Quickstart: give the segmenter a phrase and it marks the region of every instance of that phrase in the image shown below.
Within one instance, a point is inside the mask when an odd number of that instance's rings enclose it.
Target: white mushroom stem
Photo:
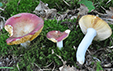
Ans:
[[[21,46],[26,48],[30,45],[30,41],[26,41],[26,42],[20,44]]]
[[[60,50],[63,46],[63,41],[59,41],[61,42],[57,42],[57,46]]]
[[[92,28],[88,28],[87,31],[86,35],[85,36],[79,45],[77,51],[76,55],[77,61],[81,64],[83,64],[85,60],[85,55],[86,51],[92,42],[94,37],[96,36],[96,30]]]

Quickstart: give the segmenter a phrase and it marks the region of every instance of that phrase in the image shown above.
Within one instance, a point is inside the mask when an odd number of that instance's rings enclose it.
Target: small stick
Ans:
[[[71,6],[64,0],[63,0],[66,5]]]
[[[105,4],[107,4],[112,0],[110,0]]]

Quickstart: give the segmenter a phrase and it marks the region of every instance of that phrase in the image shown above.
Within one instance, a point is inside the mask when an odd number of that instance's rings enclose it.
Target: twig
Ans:
[[[105,8],[101,6],[102,9],[106,11],[106,9]]]
[[[6,6],[4,8],[0,8],[1,12],[0,10],[0,13],[5,10]]]
[[[113,19],[109,18],[101,18],[107,21],[113,21]]]
[[[63,63],[64,66],[67,62],[62,59],[62,57],[55,53],[56,56],[60,59],[61,59],[61,60]],[[52,55],[54,52],[54,50],[52,50]]]
[[[101,18],[104,20],[108,23],[113,24],[113,19],[109,18]]]
[[[97,58],[95,57],[94,57],[92,58],[96,60],[99,62],[101,61]]]
[[[112,0],[110,0],[105,4],[107,4]]]
[[[71,6],[64,0],[63,0],[66,5]]]
[[[0,10],[4,11],[3,7],[2,9],[1,7]]]
[[[21,0],[19,0],[18,3],[19,6]]]
[[[49,67],[53,62],[52,62],[46,66],[44,67]]]
[[[54,66],[52,70],[53,71],[55,70],[55,63]]]
[[[55,3],[58,8],[61,9],[57,3]]]
[[[35,62],[34,64],[42,71],[43,71]]]
[[[44,71],[51,71],[51,69],[41,69]]]
[[[16,65],[19,71],[20,71],[19,65],[18,64]]]
[[[113,48],[113,46],[109,46],[108,48]]]
[[[107,16],[107,14],[103,14],[98,12],[99,11],[94,10],[93,12],[94,12],[102,16]]]
[[[1,17],[5,23],[5,18],[1,16],[0,15],[0,19]]]

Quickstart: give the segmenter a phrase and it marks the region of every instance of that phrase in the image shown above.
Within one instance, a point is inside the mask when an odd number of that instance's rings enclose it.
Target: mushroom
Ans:
[[[85,55],[86,51],[92,42],[94,38],[94,40],[100,40],[101,41],[106,39],[111,36],[112,32],[112,31],[108,24],[104,21],[98,17],[93,15],[86,15],[80,18],[82,19],[79,20],[79,24],[82,31],[85,35],[85,36],[79,45],[77,51],[76,55],[77,61],[81,64],[83,64],[85,60]]]
[[[34,14],[28,13],[19,13],[21,14],[17,14],[9,18],[6,22],[4,27],[7,32],[9,32],[9,37],[6,41],[8,45],[20,44],[24,47],[26,47],[28,42],[29,45],[30,41],[31,41],[39,35],[43,28],[44,23],[43,19],[40,18]]]
[[[57,31],[56,30],[48,32],[47,34],[47,38],[53,42],[57,43],[57,46],[60,50],[63,46],[63,40],[67,38],[70,32],[70,30],[68,29],[63,32]]]

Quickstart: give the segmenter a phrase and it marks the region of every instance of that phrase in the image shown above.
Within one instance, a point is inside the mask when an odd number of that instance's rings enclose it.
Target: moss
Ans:
[[[38,4],[36,0],[20,0],[20,3],[19,0],[9,0],[6,5],[6,8],[4,12],[3,11],[3,15],[7,18],[8,18],[13,15],[24,12],[30,13],[34,12],[32,11],[36,9],[35,8]]]

